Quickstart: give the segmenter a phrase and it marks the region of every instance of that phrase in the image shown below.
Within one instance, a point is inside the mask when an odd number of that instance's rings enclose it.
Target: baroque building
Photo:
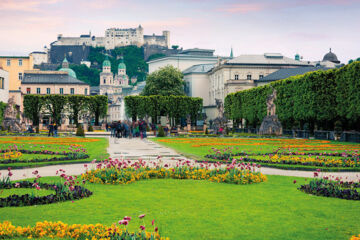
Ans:
[[[91,31],[89,34],[80,35],[80,37],[65,37],[59,34],[56,42],[51,43],[51,46],[81,46],[104,47],[108,50],[117,47],[119,47],[131,45],[135,45],[139,47],[146,45],[153,45],[162,46],[168,48],[170,47],[170,31],[163,31],[161,35],[144,35],[144,30],[140,24],[137,28],[128,28],[124,29],[120,28],[110,28],[105,30],[105,36],[101,37],[98,37],[91,35]]]

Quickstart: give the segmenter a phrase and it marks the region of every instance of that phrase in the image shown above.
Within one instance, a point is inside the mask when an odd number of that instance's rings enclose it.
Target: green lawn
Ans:
[[[360,143],[352,143],[320,140],[298,139],[274,138],[223,138],[205,137],[199,138],[183,137],[181,138],[155,138],[149,139],[160,144],[173,149],[187,157],[200,161],[218,162],[217,159],[206,158],[205,155],[210,154],[214,154],[212,148],[219,149],[223,149],[227,147],[231,147],[233,152],[246,152],[250,158],[265,159],[268,157],[254,156],[256,154],[272,153],[278,149],[284,151],[301,152],[309,153],[316,152],[337,152],[339,153],[347,151],[355,152],[360,150]],[[319,168],[325,171],[360,171],[360,164],[359,161],[357,167],[325,167],[306,165],[261,163],[258,163],[264,166],[286,169],[293,170],[307,170],[312,171]],[[339,159],[339,157],[325,157],[328,158],[332,158]]]
[[[45,150],[57,152],[58,151],[63,151],[70,152],[69,147],[71,147],[71,144],[76,144],[76,146],[81,147],[86,149],[89,156],[87,159],[83,159],[60,161],[38,162],[34,162],[26,163],[22,162],[5,164],[1,164],[1,158],[0,161],[0,169],[7,169],[8,167],[15,168],[37,167],[50,165],[61,164],[90,162],[94,159],[101,160],[106,158],[109,156],[107,152],[108,142],[107,138],[91,138],[71,137],[67,138],[59,137],[60,138],[48,137],[0,137],[0,145],[1,149],[5,149],[11,146],[17,145],[19,149],[34,150]],[[34,154],[23,154],[19,159],[32,159],[37,157],[42,159],[45,158],[52,158],[57,156],[62,157],[65,155],[56,155]]]
[[[134,217],[129,228],[136,229],[141,223],[136,217],[141,214],[146,214],[146,227],[151,228],[151,220],[155,219],[163,235],[175,239],[293,239],[349,239],[351,235],[360,233],[360,225],[358,221],[360,214],[360,202],[314,196],[302,193],[296,188],[306,181],[302,178],[298,178],[278,176],[268,176],[268,182],[250,185],[239,185],[216,183],[205,181],[164,179],[154,180],[144,180],[127,185],[109,185],[87,184],[87,188],[91,189],[94,193],[92,197],[73,202],[67,202],[38,206],[0,208],[0,221],[8,220],[17,225],[33,225],[39,221],[62,221],[69,224],[78,223],[87,224],[94,223],[111,224],[126,216]],[[49,181],[55,178],[43,178]],[[297,183],[293,184],[295,178]]]

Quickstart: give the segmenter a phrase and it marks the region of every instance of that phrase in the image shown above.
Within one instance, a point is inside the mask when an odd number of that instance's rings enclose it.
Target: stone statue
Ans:
[[[277,95],[277,93],[275,89],[273,89],[273,93],[268,96],[266,101],[267,109],[267,115],[263,120],[259,130],[259,134],[264,135],[281,135],[282,133],[282,126],[276,114],[276,107],[275,102]]]
[[[276,115],[276,107],[275,102],[274,104],[277,95],[277,91],[274,89],[273,93],[268,96],[267,99],[267,116]]]
[[[5,128],[5,129],[9,129],[12,132],[21,132],[22,128],[21,129],[20,119],[17,119],[18,111],[15,107],[16,105],[14,98],[15,97],[11,97],[8,101],[7,107],[6,108],[4,112],[4,117],[3,124]]]
[[[214,100],[216,101],[216,106],[218,110],[219,114],[219,118],[220,118],[222,119],[224,115],[224,105],[222,101],[223,100],[218,99]]]

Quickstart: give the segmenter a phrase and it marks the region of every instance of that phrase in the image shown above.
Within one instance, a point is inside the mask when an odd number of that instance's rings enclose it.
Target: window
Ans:
[[[235,80],[239,80],[239,75],[237,74],[235,74]]]
[[[259,79],[262,79],[264,76],[265,75],[259,75]]]
[[[23,78],[23,73],[19,73],[18,76],[18,78],[21,82]]]
[[[11,64],[11,60],[9,59],[7,59],[7,66],[10,66]]]
[[[22,66],[23,62],[22,63],[22,59],[19,59],[18,61],[18,65],[21,66]]]
[[[31,93],[31,89],[29,88],[28,87],[26,91],[28,95],[29,94]]]
[[[74,92],[74,88],[71,88],[70,90],[70,94],[72,94],[73,96]]]
[[[52,93],[50,92],[50,88],[47,88],[47,94],[48,94]]]
[[[63,88],[60,88],[60,94],[64,94]]]
[[[247,80],[251,80],[251,75],[247,75]]]
[[[85,95],[88,95],[88,90],[89,89],[85,88]]]
[[[4,78],[0,77],[0,89],[4,89]]]
[[[37,88],[36,92],[38,93],[36,94],[40,94],[40,88]]]
[[[105,84],[106,83],[106,79],[104,77],[103,83]]]

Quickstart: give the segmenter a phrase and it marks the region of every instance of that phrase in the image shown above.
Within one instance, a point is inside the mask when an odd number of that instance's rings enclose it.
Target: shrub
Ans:
[[[163,128],[161,125],[158,130],[158,137],[165,137],[165,133]]]
[[[76,136],[80,136],[84,137],[85,135],[85,133],[83,127],[80,125],[77,127]]]
[[[94,130],[91,124],[88,126],[88,132],[93,132]]]

